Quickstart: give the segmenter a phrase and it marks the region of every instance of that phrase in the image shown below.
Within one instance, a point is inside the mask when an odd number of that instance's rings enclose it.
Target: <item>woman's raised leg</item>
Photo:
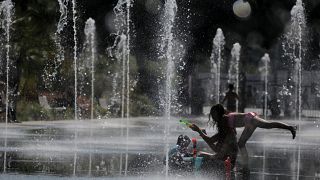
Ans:
[[[253,125],[260,128],[269,129],[276,128],[288,130],[292,133],[293,140],[294,139],[296,135],[296,131],[297,127],[295,126],[291,126],[287,124],[279,122],[269,121],[263,119],[258,117],[255,117],[251,120],[253,121]]]

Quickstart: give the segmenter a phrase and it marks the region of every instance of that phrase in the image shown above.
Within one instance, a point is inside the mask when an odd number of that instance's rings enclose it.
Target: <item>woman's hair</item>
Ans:
[[[209,123],[212,121],[213,126],[216,124],[217,125],[218,135],[221,140],[225,137],[227,133],[230,128],[228,126],[228,122],[224,117],[225,114],[227,114],[227,109],[226,111],[222,104],[217,104],[213,106],[212,107],[210,111],[208,124]],[[215,114],[216,112],[218,117],[215,120],[213,116],[214,112]],[[210,118],[211,115],[212,120]]]
[[[217,105],[212,106],[210,110],[209,119],[208,123],[211,121],[210,117],[212,118],[213,124],[218,123],[219,119],[223,118],[223,114],[224,116],[227,112],[223,106],[224,105],[219,104],[215,104]],[[218,119],[214,119],[213,115],[216,111],[218,115]]]

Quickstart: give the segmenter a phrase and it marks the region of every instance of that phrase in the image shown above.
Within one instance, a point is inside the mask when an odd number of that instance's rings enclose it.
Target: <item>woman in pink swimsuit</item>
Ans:
[[[266,129],[277,128],[284,129],[290,131],[292,134],[292,138],[294,139],[296,135],[296,131],[297,127],[295,126],[291,126],[284,123],[269,121],[263,119],[259,117],[256,113],[252,112],[246,113],[228,113],[228,111],[220,104],[216,104],[218,105],[215,105],[211,108],[209,118],[209,123],[210,121],[210,115],[212,118],[213,124],[222,120],[227,121],[229,128],[245,127],[238,141],[238,147],[239,147],[242,158],[244,168],[248,168],[248,154],[245,145],[247,141],[251,136],[257,127]]]
[[[189,125],[190,128],[194,131],[198,132],[199,134],[202,138],[215,153],[214,155],[206,154],[206,153],[198,155],[204,157],[205,157],[205,161],[204,166],[208,167],[216,162],[221,161],[221,162],[225,161],[228,157],[231,159],[231,167],[233,168],[235,164],[237,156],[238,148],[236,133],[235,129],[229,127],[227,122],[225,121],[217,121],[217,132],[215,135],[211,136],[207,135],[207,133],[201,129],[195,124]]]

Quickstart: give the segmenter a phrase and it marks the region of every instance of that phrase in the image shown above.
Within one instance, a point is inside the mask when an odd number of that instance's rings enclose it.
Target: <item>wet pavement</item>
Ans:
[[[185,134],[189,136],[198,138],[199,144],[198,148],[204,151],[210,151],[198,135],[183,125],[178,123],[179,118],[166,119],[162,117],[141,117],[137,118],[123,119],[114,118],[95,120],[25,122],[17,124],[8,124],[7,131],[4,123],[0,124],[0,169],[2,173],[0,179],[67,179],[71,178],[92,179],[151,179],[163,178],[172,179],[187,178],[182,174],[171,174],[167,177],[163,160],[168,146],[173,146],[179,134]],[[318,119],[310,118],[303,118],[300,122],[292,120],[277,120],[286,123],[299,125],[300,129],[295,140],[293,140],[290,132],[278,129],[257,129],[247,143],[247,147],[250,158],[250,179],[298,179],[309,180],[320,179],[320,123]],[[192,122],[200,123],[202,127],[206,127],[207,117],[190,118]],[[193,173],[191,179],[213,179]],[[165,133],[166,122],[169,127],[169,133]],[[215,130],[208,130],[208,134],[213,134]],[[238,129],[238,135],[241,134],[242,129]],[[236,174],[238,180],[242,175]]]

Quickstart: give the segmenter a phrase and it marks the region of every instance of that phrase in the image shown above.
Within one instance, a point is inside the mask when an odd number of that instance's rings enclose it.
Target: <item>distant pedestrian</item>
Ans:
[[[229,84],[228,87],[229,90],[227,91],[225,96],[222,102],[223,105],[226,100],[227,102],[227,110],[231,112],[235,112],[237,111],[236,106],[237,101],[239,101],[239,97],[237,93],[232,90],[234,90],[234,86],[233,84]]]

